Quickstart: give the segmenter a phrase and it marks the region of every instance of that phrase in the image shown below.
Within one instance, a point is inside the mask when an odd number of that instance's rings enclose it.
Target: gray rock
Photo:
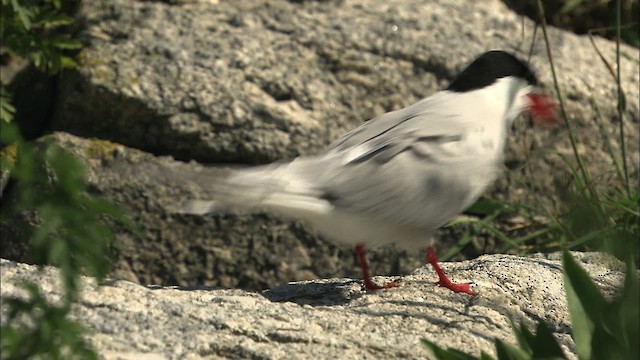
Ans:
[[[314,152],[346,130],[382,112],[402,107],[443,87],[476,55],[494,47],[523,53],[529,50],[531,22],[523,21],[528,34],[521,39],[521,20],[498,1],[368,1],[236,2],[186,1],[174,6],[158,2],[135,2],[116,0],[108,2],[83,1],[80,15],[85,26],[80,35],[87,45],[79,55],[80,68],[64,73],[60,80],[53,128],[84,136],[110,140],[153,153],[217,163],[260,163]],[[167,214],[159,202],[189,196],[189,190],[164,180],[160,170],[171,161],[110,144],[106,147],[121,150],[134,178],[118,175],[108,162],[85,151],[107,144],[96,140],[71,140],[61,135],[61,140],[91,162],[94,188],[127,209],[143,229],[141,239],[121,231],[119,237],[122,249],[116,276],[147,284],[210,285],[259,289],[287,281],[330,276],[356,276],[357,271],[351,251],[327,244],[301,225],[261,215],[234,214],[205,217],[183,217]],[[571,122],[578,136],[580,150],[598,182],[613,184],[611,160],[603,148],[591,100],[597,101],[607,132],[616,140],[614,84],[587,38],[550,28],[551,44]],[[571,152],[565,128],[550,133],[535,133],[521,124],[513,130],[505,161],[511,169],[489,193],[493,197],[536,204],[538,200],[557,209],[568,186],[567,166],[557,153],[570,157]],[[377,274],[402,274],[422,263],[423,254],[405,255],[388,249],[370,254]],[[638,99],[638,49],[622,46],[622,80],[628,99]],[[628,100],[625,124],[632,171],[638,167],[638,103]],[[546,90],[553,92],[542,39],[538,38],[531,57]],[[494,250],[495,239],[474,244],[466,256]],[[440,243],[455,242],[465,228],[445,228]],[[611,60],[615,46],[609,41],[596,38],[597,47]]]
[[[399,288],[365,294],[359,281],[350,279],[333,279],[293,283],[259,293],[236,290],[218,290],[210,288],[145,287],[125,281],[111,280],[99,288],[93,279],[85,277],[81,299],[71,312],[88,330],[86,338],[105,359],[199,359],[203,358],[316,359],[354,358],[365,359],[421,359],[427,356],[418,340],[426,338],[442,346],[455,348],[478,355],[482,351],[493,353],[493,338],[499,338],[515,344],[508,318],[523,322],[532,330],[540,318],[549,326],[569,358],[576,360],[563,288],[560,262],[539,257],[525,258],[502,255],[486,255],[472,261],[444,264],[455,281],[472,281],[479,295],[473,299],[433,285],[436,277],[430,268],[419,269],[414,275],[404,277]],[[35,266],[0,260],[2,282],[0,286],[2,320],[8,309],[5,298],[25,296],[16,283],[25,280],[35,282],[52,302],[60,299],[60,285],[55,268],[47,267],[40,273]],[[623,273],[603,266],[600,255],[575,253],[577,257],[609,299],[621,288]]]
[[[491,48],[528,51],[531,34],[521,37],[521,19],[499,1],[389,1],[382,3],[362,1],[292,2],[195,2],[172,6],[160,3],[115,0],[105,5],[99,2],[84,2],[80,14],[87,28],[80,34],[88,45],[79,56],[81,68],[62,77],[54,128],[86,136],[96,136],[152,152],[207,162],[259,163],[314,152],[348,129],[380,113],[405,106],[440,89],[475,56]],[[555,61],[570,114],[577,132],[586,137],[585,145],[598,164],[608,164],[598,138],[590,97],[595,95],[608,125],[615,110],[614,84],[604,65],[600,64],[589,39],[550,28]],[[623,45],[623,83],[629,99],[638,98],[638,65],[636,49]],[[552,82],[541,38],[536,41],[532,61],[538,69],[544,85],[550,91]],[[566,135],[562,130],[555,139],[543,141],[537,136],[531,147],[568,151]],[[513,167],[526,161],[520,136],[510,146],[509,162]],[[637,140],[638,102],[628,102],[629,136]],[[538,160],[544,174],[563,164],[557,159]],[[597,38],[598,47],[608,56],[613,54],[613,43]],[[525,19],[525,29],[533,29],[533,24]],[[549,187],[551,180],[536,179]]]

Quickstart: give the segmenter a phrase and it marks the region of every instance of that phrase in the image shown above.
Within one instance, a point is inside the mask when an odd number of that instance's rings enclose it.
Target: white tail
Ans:
[[[287,164],[275,164],[220,173],[214,176],[206,174],[190,180],[202,191],[204,199],[187,199],[171,209],[171,212],[200,215],[213,212],[218,212],[230,209],[265,210],[273,211],[283,215],[297,218],[309,216],[319,213],[327,213],[331,208],[329,202],[321,198],[321,192],[309,184],[301,175],[299,162],[295,161]]]

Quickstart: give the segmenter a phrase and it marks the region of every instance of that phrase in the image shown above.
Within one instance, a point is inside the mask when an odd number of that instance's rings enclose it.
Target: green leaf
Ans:
[[[499,339],[496,339],[495,342],[497,356],[499,360],[529,360],[531,359],[530,355],[525,352],[525,351],[514,346]]]
[[[421,339],[420,341],[427,351],[431,357],[440,360],[476,360],[476,358],[461,351],[454,349],[443,349],[434,343],[430,341],[425,339]],[[482,359],[492,359],[485,354],[486,356]]]
[[[3,121],[7,123],[11,122],[15,113],[16,109],[11,103],[11,97],[10,95],[4,86],[0,84],[0,121]]]
[[[562,8],[560,9],[560,13],[563,14],[565,14],[572,11],[573,10],[585,0],[568,0],[570,1],[566,1],[566,2]]]
[[[77,68],[78,65],[77,62],[70,57],[62,55],[60,59],[60,63],[62,68],[71,69]]]
[[[532,353],[532,349],[535,343],[535,336],[530,332],[526,326],[522,323],[518,326],[511,318],[510,320],[511,326],[521,349],[525,351],[526,353],[530,354]]]
[[[66,242],[62,241],[51,241],[51,245],[49,250],[48,263],[53,264],[62,268],[64,263],[65,263],[68,256],[68,252],[69,250]]]
[[[33,214],[36,224],[25,232],[29,238],[29,256],[38,264],[53,264],[58,267],[64,294],[60,307],[49,304],[34,285],[25,285],[30,296],[27,300],[3,298],[3,307],[8,306],[8,311],[4,312],[0,341],[3,359],[97,359],[97,355],[84,343],[82,326],[67,318],[70,306],[78,298],[79,274],[83,270],[101,280],[108,274],[109,256],[115,236],[104,220],[117,221],[125,218],[118,208],[87,193],[87,171],[84,164],[69,153],[44,141],[37,143],[23,140],[17,126],[11,122],[16,109],[11,105],[11,98],[4,86],[0,86],[0,139],[3,144],[1,163],[2,169],[11,171],[11,177],[19,183],[15,205],[7,206],[7,210]],[[2,10],[0,22],[0,35],[3,47],[13,54],[29,59],[38,70],[54,74],[62,69],[77,66],[67,52],[81,48],[81,42],[69,35],[63,27],[72,24],[75,19],[66,13],[71,6],[61,0],[2,0]]]
[[[20,140],[20,136],[19,131],[16,125],[12,123],[13,124],[4,123],[0,123],[0,141],[6,144],[12,144],[17,146],[17,144]]]
[[[15,110],[15,108],[8,102],[3,100],[0,105],[0,120],[5,122],[8,123],[12,121],[14,116]]]
[[[30,18],[32,15],[28,10],[21,6],[18,0],[11,0],[12,6],[14,11],[15,11],[19,18],[25,30],[26,29],[30,29],[31,25],[31,24]]]
[[[624,286],[621,296],[612,303],[607,310],[605,320],[608,320],[605,326],[611,330],[611,338],[615,340],[615,353],[619,359],[640,359],[640,346],[638,340],[640,337],[639,329],[640,319],[640,309],[637,305],[640,303],[639,284],[638,275],[633,257],[634,256],[628,255],[626,266]],[[612,341],[606,341],[602,344],[602,348],[597,348],[593,351],[603,354],[611,354]]]
[[[556,339],[548,329],[544,322],[540,321],[537,326],[535,340],[532,354],[534,359],[566,359],[565,355]]]
[[[60,13],[52,12],[39,19],[39,23],[43,26],[45,30],[49,30],[64,26],[67,26],[73,24],[75,18]]]
[[[585,270],[580,267],[567,250],[563,250],[563,266],[564,280],[567,297],[567,301],[571,319],[573,332],[573,337],[576,344],[576,352],[581,359],[590,359],[592,350],[591,345],[593,338],[595,323],[601,323],[600,315],[601,315],[606,303],[602,295]]]
[[[442,255],[440,257],[442,261],[446,261],[455,255],[459,254],[466,245],[472,241],[472,237],[473,233],[472,229],[469,229],[463,237],[462,237]]]
[[[26,290],[28,295],[26,299],[16,298],[7,298],[5,304],[8,308],[7,320],[1,329],[2,358],[6,360],[39,358],[44,359],[96,359],[97,355],[87,344],[82,336],[84,330],[81,325],[67,318],[70,308],[67,303],[59,306],[49,304],[35,284],[29,282],[18,285]],[[31,325],[21,326],[26,323]]]
[[[489,215],[508,209],[507,205],[503,201],[482,197],[479,199],[464,212],[467,213],[479,215]]]
[[[54,172],[57,180],[62,189],[68,194],[75,192],[80,192],[84,191],[85,186],[87,179],[87,169],[84,163],[63,149],[56,145],[52,145],[47,148],[46,155],[46,159],[47,163]]]
[[[493,358],[492,356],[488,354],[483,351],[484,352],[481,352],[480,360],[494,360],[494,356]]]
[[[620,93],[619,96],[618,101],[618,105],[617,105],[620,110],[621,111],[625,111],[627,107],[626,102],[626,97],[624,93]]]
[[[37,212],[44,221],[37,228],[30,240],[30,249],[34,260],[38,265],[49,264],[59,266],[59,263],[50,263],[49,249],[52,244],[51,242],[53,236],[62,223],[62,220],[59,213],[50,204],[46,204],[40,207],[39,207]]]
[[[74,50],[82,48],[82,43],[78,40],[72,38],[68,35],[59,35],[51,38],[51,44],[56,48],[61,49]]]

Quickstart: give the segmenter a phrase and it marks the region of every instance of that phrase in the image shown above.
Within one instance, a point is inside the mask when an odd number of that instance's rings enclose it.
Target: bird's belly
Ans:
[[[358,244],[363,244],[369,247],[376,247],[390,244],[394,244],[402,249],[416,249],[431,245],[431,234],[429,230],[391,222],[383,221],[367,216],[337,211],[330,216],[317,216],[307,219],[316,230],[325,236],[331,241],[337,244],[354,246]]]
[[[428,177],[420,196],[413,199],[416,214],[419,218],[415,222],[426,224],[435,228],[442,226],[458,215],[475,202],[478,198],[495,179],[495,171],[489,171],[487,166],[474,167],[473,171],[458,169],[450,169],[443,172],[445,175],[438,174]]]

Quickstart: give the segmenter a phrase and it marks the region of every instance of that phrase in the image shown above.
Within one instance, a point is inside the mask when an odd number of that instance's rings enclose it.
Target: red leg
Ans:
[[[457,293],[462,292],[467,294],[471,296],[476,296],[476,294],[471,291],[469,283],[463,283],[457,284],[448,279],[444,272],[438,263],[437,256],[435,250],[430,246],[427,251],[427,260],[432,266],[436,272],[439,278],[438,285],[446,288],[452,291]]]
[[[366,290],[371,291],[375,290],[386,289],[398,286],[397,282],[391,282],[383,286],[378,285],[372,282],[370,274],[366,257],[364,245],[358,244],[356,247],[356,252],[361,270],[362,268],[364,282]]]

